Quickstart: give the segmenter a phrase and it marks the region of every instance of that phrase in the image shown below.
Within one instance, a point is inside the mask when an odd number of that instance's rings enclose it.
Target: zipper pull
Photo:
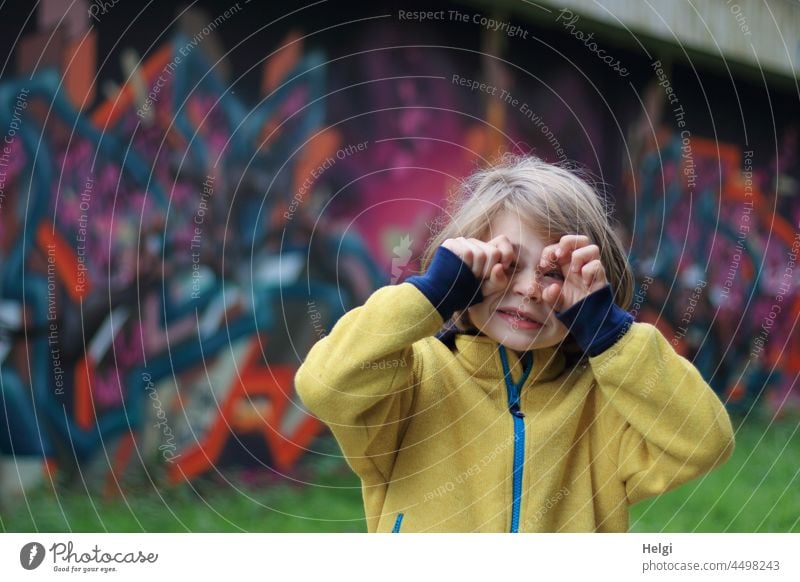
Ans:
[[[510,407],[510,411],[512,415],[518,418],[524,418],[525,416],[520,409],[519,404],[518,402],[514,402]]]

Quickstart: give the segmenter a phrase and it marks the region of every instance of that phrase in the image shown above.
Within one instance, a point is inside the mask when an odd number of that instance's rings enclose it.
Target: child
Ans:
[[[471,176],[450,223],[433,239],[423,259],[425,273],[375,291],[365,304],[349,312],[312,348],[296,376],[296,387],[305,405],[331,428],[351,468],[360,476],[369,532],[542,532],[627,531],[629,505],[667,491],[710,470],[731,456],[734,444],[732,426],[723,405],[692,364],[677,354],[654,325],[636,322],[625,310],[633,294],[633,277],[623,249],[594,190],[573,172],[534,157],[507,156],[497,165]]]

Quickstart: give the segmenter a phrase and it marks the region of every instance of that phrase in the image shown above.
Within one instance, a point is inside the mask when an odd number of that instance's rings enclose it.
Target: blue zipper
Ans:
[[[399,533],[400,531],[401,524],[404,516],[404,513],[398,513],[394,526],[392,530],[392,533]]]
[[[513,477],[511,533],[517,533],[519,529],[524,461],[525,435],[524,415],[520,409],[519,403],[521,389],[528,377],[532,369],[532,351],[524,352],[522,357],[523,373],[519,381],[514,383],[509,369],[508,358],[505,346],[500,344],[499,349],[507,391],[509,410],[512,416],[514,425],[514,446]]]

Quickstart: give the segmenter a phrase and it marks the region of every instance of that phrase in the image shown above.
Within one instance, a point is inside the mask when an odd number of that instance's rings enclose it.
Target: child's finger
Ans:
[[[546,246],[542,251],[539,263],[539,268],[543,270],[554,267],[561,267],[564,263],[559,251],[559,247],[558,243],[550,245]],[[567,256],[566,260],[569,260]]]
[[[484,280],[490,277],[492,269],[500,260],[501,253],[497,247],[479,239],[472,238],[467,241],[476,248],[476,253],[475,272],[478,273],[478,277]]]
[[[485,253],[473,240],[464,238],[461,243],[464,248],[465,258],[465,262],[470,265],[472,270],[476,277],[480,278],[484,278]]]
[[[600,251],[597,245],[592,244],[573,251],[570,258],[570,272],[576,273],[580,273],[585,265],[594,260],[600,260]]]
[[[562,285],[558,283],[553,283],[542,288],[541,295],[542,299],[556,311],[560,311],[564,301],[562,290]]]
[[[591,240],[586,235],[563,235],[559,241],[555,252],[559,265],[564,265],[569,264],[572,259],[572,256],[581,249],[591,244]]]
[[[558,244],[566,252],[571,252],[585,246],[591,244],[591,239],[586,235],[568,234],[562,236]]]
[[[496,291],[502,290],[508,283],[508,277],[502,264],[498,262],[492,267],[486,286],[486,294],[490,294]]]
[[[502,251],[496,246],[490,243],[483,243],[484,251],[486,255],[486,262],[484,266],[485,277],[489,279],[495,266],[500,265],[501,268],[504,268],[502,262]]]
[[[500,251],[500,261],[504,268],[508,268],[515,257],[514,249],[510,241],[506,235],[500,235],[488,241]]]
[[[581,274],[582,278],[590,293],[605,286],[607,282],[604,269],[600,260],[599,259],[595,259],[584,265]]]

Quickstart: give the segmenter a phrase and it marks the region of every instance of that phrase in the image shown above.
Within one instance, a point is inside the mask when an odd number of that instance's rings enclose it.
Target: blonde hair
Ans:
[[[486,239],[491,221],[501,211],[508,210],[516,213],[543,241],[556,242],[565,234],[584,234],[600,248],[601,260],[614,295],[614,302],[625,310],[630,306],[634,289],[634,277],[623,246],[615,231],[609,213],[595,189],[589,182],[593,181],[585,170],[566,164],[552,164],[532,155],[523,156],[507,153],[496,163],[471,175],[462,182],[448,211],[449,220],[429,241],[421,260],[422,271],[427,269],[436,250],[447,239],[460,237]],[[451,322],[461,329],[470,324],[465,310],[455,313]]]

